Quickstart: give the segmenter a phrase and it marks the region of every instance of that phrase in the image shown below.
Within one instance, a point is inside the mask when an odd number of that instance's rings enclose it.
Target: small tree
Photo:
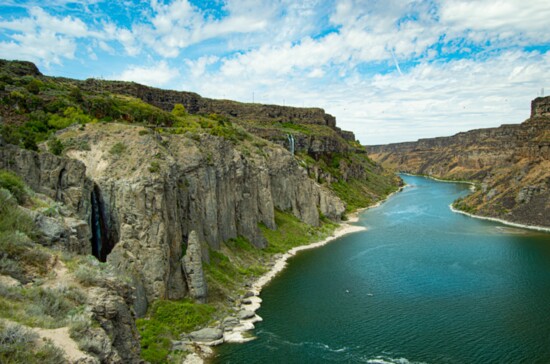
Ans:
[[[171,114],[177,117],[185,117],[187,114],[187,112],[184,106],[184,105],[177,103],[179,104],[175,104]]]
[[[55,155],[61,155],[62,151],[63,153],[64,146],[62,142],[58,139],[54,137],[48,141],[48,148],[51,153]]]

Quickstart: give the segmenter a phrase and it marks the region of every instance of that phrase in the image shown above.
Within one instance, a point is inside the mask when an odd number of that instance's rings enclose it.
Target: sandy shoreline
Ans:
[[[256,295],[259,295],[263,287],[268,283],[279,273],[286,267],[288,259],[294,256],[301,251],[317,248],[325,245],[332,241],[349,234],[361,231],[365,231],[366,227],[351,225],[346,223],[340,225],[331,236],[319,242],[293,248],[285,253],[279,258],[276,261],[271,270],[262,276],[255,282],[253,283],[251,291]]]
[[[255,281],[252,285],[249,291],[253,296],[249,297],[250,303],[241,305],[241,308],[248,311],[255,312],[261,307],[261,298],[259,297],[263,288],[275,277],[286,268],[288,259],[294,256],[301,251],[318,248],[323,246],[339,238],[349,234],[367,230],[364,226],[349,225],[359,220],[359,214],[369,209],[376,208],[386,201],[393,195],[403,190],[407,185],[401,187],[396,191],[390,194],[384,199],[368,207],[357,210],[351,214],[346,222],[340,224],[333,233],[332,235],[318,242],[292,248],[277,259],[270,270]],[[244,333],[254,329],[253,323],[263,320],[260,316],[256,315],[253,318],[245,320],[241,320],[238,326],[227,337],[224,334],[225,342],[240,343],[246,342],[255,339]]]
[[[507,221],[502,219],[472,214],[464,211],[459,210],[455,208],[449,204],[450,210],[456,213],[462,214],[470,217],[479,219],[492,221],[501,223],[505,225],[514,227],[521,228],[538,231],[546,232],[550,232],[550,228],[540,226],[532,225],[526,225]]]
[[[359,214],[369,209],[376,208],[386,201],[395,194],[401,191],[407,186],[405,185],[376,203],[365,208],[359,209],[348,216],[348,220],[340,224],[331,235],[321,241],[305,245],[294,247],[276,259],[270,270],[256,280],[249,289],[251,296],[247,298],[247,303],[241,304],[240,310],[249,311],[255,313],[261,306],[262,301],[260,297],[261,292],[264,287],[281,272],[286,268],[288,259],[294,256],[301,251],[313,249],[321,247],[343,236],[354,233],[368,230],[364,226],[351,225],[359,220]],[[224,332],[223,338],[223,342],[228,343],[244,343],[255,339],[256,338],[246,333],[255,329],[254,323],[262,321],[262,318],[256,314],[251,318],[239,320],[239,324],[233,328],[230,332]],[[189,354],[182,364],[201,364],[215,353],[202,346],[205,351],[200,355],[196,352]],[[200,346],[202,343],[195,343]]]

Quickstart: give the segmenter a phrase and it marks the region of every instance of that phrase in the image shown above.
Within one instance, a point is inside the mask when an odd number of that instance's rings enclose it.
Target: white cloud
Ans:
[[[132,81],[146,85],[158,87],[163,86],[171,82],[180,75],[178,70],[169,66],[166,61],[161,61],[152,66],[130,66],[120,74],[112,76],[111,78],[126,81]]]
[[[502,122],[519,122],[528,112],[528,102],[543,85],[549,70],[549,53],[526,52],[524,46],[540,46],[548,50],[550,35],[547,28],[550,10],[546,0],[316,0],[292,1],[225,0],[221,11],[204,10],[187,0],[139,2],[139,10],[127,6],[119,11],[131,20],[122,21],[114,15],[96,12],[106,7],[100,3],[88,4],[83,0],[77,13],[54,10],[56,6],[67,10],[66,0],[56,0],[43,8],[27,6],[29,16],[17,18],[0,17],[0,29],[6,30],[0,45],[0,57],[19,58],[56,64],[72,60],[84,64],[88,55],[102,57],[106,52],[113,61],[112,67],[128,63],[127,55],[132,57],[132,66],[113,71],[118,79],[130,80],[150,85],[196,91],[208,97],[230,98],[248,102],[275,103],[298,106],[319,106],[334,114],[343,128],[354,130],[363,143],[376,143],[447,134],[472,127],[496,125]]]
[[[547,0],[469,0],[450,0],[441,2],[440,6],[441,22],[449,27],[453,31],[459,34],[468,31],[468,36],[476,41],[495,40],[512,40],[524,44],[528,41],[534,41],[538,43],[544,43],[550,41],[550,34],[548,30],[550,15],[550,6]]]
[[[51,63],[60,64],[62,58],[73,59],[75,54],[76,47],[76,43],[71,39],[57,35],[48,31],[43,32],[22,34],[16,34],[12,36],[13,41],[8,41],[0,42],[0,58],[13,59],[28,60],[36,62],[44,62],[47,66]]]
[[[74,58],[77,47],[75,39],[89,35],[88,29],[85,23],[70,16],[58,17],[50,15],[38,7],[32,7],[29,11],[29,17],[18,19],[0,21],[0,28],[15,32],[8,37],[12,40],[0,42],[0,57],[11,59],[24,59],[39,62],[43,62],[46,66],[51,63],[60,64],[63,58],[70,59]]]

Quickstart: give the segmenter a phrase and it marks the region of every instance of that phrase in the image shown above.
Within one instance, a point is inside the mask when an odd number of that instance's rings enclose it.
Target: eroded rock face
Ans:
[[[198,302],[205,303],[207,299],[207,285],[202,264],[202,251],[201,246],[195,231],[192,231],[189,236],[186,253],[182,259],[182,264],[189,291],[189,295]]]
[[[497,128],[479,129],[457,134],[453,136],[429,139],[422,139],[415,142],[393,144],[367,147],[369,154],[372,158],[388,167],[393,167],[401,171],[417,174],[425,174],[441,178],[478,181],[480,185],[480,189],[467,197],[463,202],[478,214],[507,220],[528,225],[550,226],[550,97],[534,99],[532,103],[531,118],[521,124],[511,125],[503,125]]]
[[[535,99],[534,99],[531,104],[531,118],[537,117],[541,117],[550,116],[550,97],[539,97]]]
[[[231,142],[208,134],[197,136],[140,134],[141,127],[108,124],[100,126],[88,125],[81,136],[90,141],[91,151],[70,152],[70,156],[81,160],[87,167],[88,176],[101,192],[105,216],[110,230],[115,231],[118,239],[107,260],[120,270],[129,273],[144,290],[136,292],[138,302],[142,308],[136,311],[142,312],[147,303],[157,299],[178,299],[188,295],[188,285],[182,264],[183,248],[190,239],[191,231],[195,231],[198,241],[203,242],[202,259],[208,261],[208,248],[219,249],[222,242],[242,235],[258,248],[265,248],[266,242],[259,228],[259,224],[275,229],[274,208],[291,212],[301,220],[312,225],[319,225],[319,213],[337,220],[344,211],[344,204],[331,192],[316,184],[290,153],[281,147],[271,144],[254,151],[251,144],[244,152]],[[122,139],[127,149],[124,155],[114,157],[107,152]]]
[[[69,251],[82,254],[91,254],[90,240],[91,234],[88,222],[90,214],[90,192],[93,184],[86,176],[86,167],[79,161],[63,158],[47,153],[39,153],[0,142],[0,169],[10,170],[20,176],[29,187],[35,191],[43,194],[64,205],[61,210],[62,218],[54,219],[37,212],[32,212],[31,215],[47,241],[48,245],[55,243],[62,245]]]
[[[133,288],[125,284],[112,280],[106,280],[101,287],[95,287],[90,290],[89,295],[89,303],[94,318],[99,324],[101,329],[97,328],[94,332],[88,333],[88,336],[92,338],[95,347],[99,349],[95,354],[98,355],[102,363],[140,363],[144,361],[140,359],[140,350],[139,335],[135,325],[135,318],[134,314],[131,310],[134,298]]]

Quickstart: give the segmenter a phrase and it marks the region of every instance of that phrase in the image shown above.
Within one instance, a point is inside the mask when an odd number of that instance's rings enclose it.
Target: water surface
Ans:
[[[256,325],[255,335],[259,338],[246,344],[222,345],[215,362],[226,363],[535,363],[550,363],[550,234],[529,231],[452,213],[448,206],[456,198],[468,193],[468,185],[438,182],[420,177],[402,176],[409,186],[379,207],[365,212],[358,223],[367,227],[368,231],[349,235],[321,248],[300,253],[289,261],[289,267],[262,290],[263,305],[257,313],[265,320]]]

